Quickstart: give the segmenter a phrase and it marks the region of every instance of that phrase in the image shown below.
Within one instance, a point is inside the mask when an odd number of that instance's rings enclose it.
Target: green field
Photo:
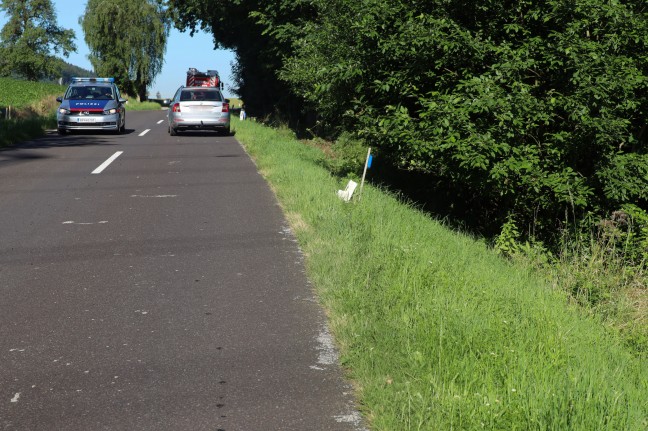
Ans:
[[[341,363],[357,389],[359,405],[371,430],[534,430],[631,431],[648,429],[648,362],[633,353],[598,318],[571,304],[567,293],[543,280],[531,267],[503,259],[481,241],[455,232],[381,189],[365,184],[362,199],[346,204],[335,195],[347,182],[333,176],[322,167],[323,152],[295,140],[289,132],[269,129],[250,121],[233,120],[235,132],[276,194],[304,252],[309,277],[325,309],[341,353]]]
[[[47,83],[26,81],[9,78],[0,78],[0,107],[5,107],[10,106],[14,108],[24,108],[40,101],[49,96],[58,96],[64,94],[66,87],[55,84]]]

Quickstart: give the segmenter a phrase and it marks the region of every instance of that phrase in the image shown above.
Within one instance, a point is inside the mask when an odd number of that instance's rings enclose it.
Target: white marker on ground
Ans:
[[[100,173],[107,167],[118,157],[124,152],[122,151],[118,151],[93,171],[92,170],[92,174],[98,174]]]
[[[164,120],[161,120],[157,122],[157,124],[161,124]]]
[[[138,135],[139,137],[140,135],[140,137],[145,135],[146,134],[151,130],[149,129],[147,129],[145,130]]]

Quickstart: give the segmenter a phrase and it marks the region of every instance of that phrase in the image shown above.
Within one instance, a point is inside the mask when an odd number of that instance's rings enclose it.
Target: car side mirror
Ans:
[[[128,100],[126,99],[120,98],[119,101],[119,103],[123,104],[127,104],[128,102]]]
[[[225,100],[224,98],[225,103],[229,103],[228,104],[230,103],[230,99],[226,98]]]
[[[56,96],[56,101],[60,103],[63,101],[63,97],[62,96],[58,96],[57,98]]]

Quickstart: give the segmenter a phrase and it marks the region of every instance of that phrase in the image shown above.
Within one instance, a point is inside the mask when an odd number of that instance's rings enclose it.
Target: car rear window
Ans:
[[[214,101],[221,102],[222,98],[220,92],[213,90],[208,90],[197,89],[193,90],[182,90],[180,97],[180,101]]]

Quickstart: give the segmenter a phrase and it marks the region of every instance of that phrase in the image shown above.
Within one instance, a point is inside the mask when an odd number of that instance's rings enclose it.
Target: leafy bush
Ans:
[[[353,137],[350,133],[342,133],[331,147],[333,155],[331,158],[327,158],[327,165],[330,171],[334,174],[343,177],[347,176],[360,177],[365,163],[368,150],[363,141]]]
[[[618,242],[620,243],[631,261],[636,262],[648,263],[648,212],[633,204],[624,204],[622,210],[615,213],[613,221],[615,223],[615,227],[621,231]]]
[[[602,217],[633,201],[646,210],[648,178],[646,119],[648,111],[648,19],[642,1],[611,2],[590,0],[515,3],[493,0],[485,2],[391,2],[389,9],[376,0],[353,1],[315,1],[319,18],[304,26],[301,38],[292,45],[297,55],[287,59],[281,78],[318,110],[321,121],[358,134],[400,168],[427,173],[432,181],[453,189],[456,201],[472,201],[481,207],[482,218],[495,227],[505,225],[509,214],[514,214],[522,231],[550,238],[566,221],[593,212]]]

